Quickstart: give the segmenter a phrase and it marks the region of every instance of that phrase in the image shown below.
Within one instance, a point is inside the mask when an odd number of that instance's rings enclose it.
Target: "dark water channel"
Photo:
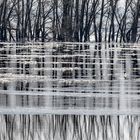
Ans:
[[[22,140],[140,140],[140,91],[140,45],[136,44],[95,44],[57,43],[49,43],[44,45],[40,44],[1,44],[0,47],[0,122],[0,140],[13,140],[17,139]]]

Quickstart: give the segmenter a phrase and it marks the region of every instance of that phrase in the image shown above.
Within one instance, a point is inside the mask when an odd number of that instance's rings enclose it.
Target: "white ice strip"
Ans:
[[[18,107],[14,108],[0,108],[0,114],[22,114],[39,115],[37,114],[42,115],[47,114],[64,115],[94,115],[92,114],[97,115],[112,115],[110,116],[116,115],[114,116],[119,115],[136,115],[140,114],[140,110],[136,109],[135,111],[135,109],[131,110],[120,110],[122,111],[111,109],[105,109],[107,108],[101,109],[97,108],[94,110],[90,109],[92,110],[80,109],[81,108],[73,109],[69,109],[71,108],[66,109],[62,109],[56,108],[57,109],[47,108],[34,108],[36,107],[30,108],[21,107]]]
[[[109,93],[108,94],[104,94],[107,92],[103,91],[102,92],[100,91],[96,91],[92,93],[91,94],[89,90],[89,93],[82,93],[68,92],[48,91],[44,92],[40,91],[6,91],[2,90],[4,91],[0,91],[0,98],[2,94],[7,95],[22,95],[37,96],[41,95],[46,96],[58,96],[62,97],[60,96],[69,97],[98,97],[113,98],[118,98],[120,97],[119,92],[120,91],[109,91]],[[140,97],[138,94],[134,94],[136,93],[139,93],[139,91],[128,91],[129,92],[133,93],[131,94],[133,95],[128,94],[128,95],[126,94],[127,99],[125,98],[122,99],[125,100],[130,99],[128,100],[134,99],[138,99],[139,101]],[[127,90],[126,92],[127,93]]]

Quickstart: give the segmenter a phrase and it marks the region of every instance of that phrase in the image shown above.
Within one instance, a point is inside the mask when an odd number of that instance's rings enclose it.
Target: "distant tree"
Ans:
[[[3,2],[1,6],[0,12],[1,16],[0,17],[0,40],[3,41],[7,41],[7,29],[6,25],[7,21],[6,20],[8,7],[7,6],[7,0],[3,1]]]
[[[140,17],[140,1],[138,0],[134,3],[134,10],[132,6],[132,11],[133,19],[131,29],[131,42],[136,42],[137,41],[138,27],[139,25],[140,27],[139,23],[140,23],[139,19]]]
[[[115,16],[117,5],[119,0],[110,0],[109,5],[110,3],[110,24],[109,31],[108,42],[113,41],[114,43],[115,39]]]

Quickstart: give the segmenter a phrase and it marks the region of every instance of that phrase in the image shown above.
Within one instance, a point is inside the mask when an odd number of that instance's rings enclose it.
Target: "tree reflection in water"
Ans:
[[[22,115],[4,115],[0,117],[1,128],[0,133],[0,138],[3,140],[14,140],[18,139],[23,140],[74,140],[92,140],[90,139],[99,140],[139,140],[140,138],[140,117],[136,116],[95,116],[73,115]]]
[[[129,44],[97,44],[55,43],[49,43],[47,44],[29,44],[25,45],[19,44],[8,44],[2,45],[0,49],[1,53],[0,58],[0,113],[3,114],[0,118],[1,124],[0,136],[2,140],[20,139],[24,139],[28,140],[33,139],[49,140],[53,139],[66,140],[126,140],[139,140],[140,123],[138,115],[140,114],[140,99],[139,94],[140,80],[140,64],[139,45]],[[3,115],[5,114],[12,114],[10,115]]]

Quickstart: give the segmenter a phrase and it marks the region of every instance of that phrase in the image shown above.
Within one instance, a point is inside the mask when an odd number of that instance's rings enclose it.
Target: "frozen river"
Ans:
[[[132,44],[91,44],[49,43],[44,45],[38,44],[34,45],[30,44],[24,45],[19,45],[9,44],[1,45],[0,50],[0,111],[1,114],[9,114],[13,113],[18,114],[76,114],[102,115],[119,114],[125,115],[130,114],[140,114],[140,98],[139,94],[140,84],[140,46]]]
[[[140,45],[136,44],[116,44],[112,43],[108,44],[103,43],[99,44],[92,43],[86,44],[88,43],[51,43],[39,44],[1,44],[0,47],[0,122],[0,139],[5,140],[88,140],[140,140],[140,60]]]

